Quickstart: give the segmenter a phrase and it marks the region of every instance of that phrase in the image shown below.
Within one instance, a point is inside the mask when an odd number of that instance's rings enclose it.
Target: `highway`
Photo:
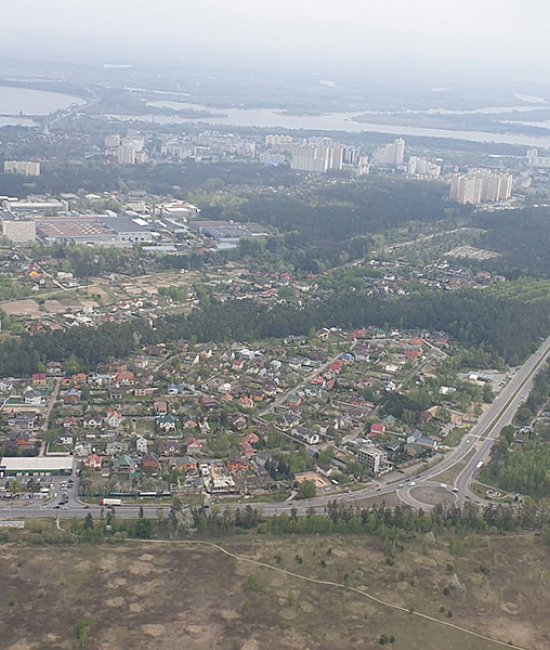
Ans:
[[[448,452],[440,462],[415,476],[402,487],[405,479],[379,480],[376,486],[369,486],[353,492],[319,496],[311,499],[281,503],[250,502],[264,517],[283,513],[295,508],[299,514],[305,514],[311,509],[322,513],[329,502],[336,501],[353,505],[369,498],[382,496],[397,492],[402,501],[414,507],[430,508],[433,504],[425,503],[410,492],[422,484],[435,485],[438,477],[465,461],[465,465],[461,470],[449,491],[455,501],[462,504],[467,499],[483,502],[471,492],[470,485],[476,474],[480,462],[487,462],[491,449],[503,426],[510,424],[517,410],[525,400],[531,388],[537,371],[550,354],[550,337],[543,342],[538,350],[513,372],[508,382],[497,395],[492,403],[457,447]],[[0,519],[24,519],[56,516],[60,518],[85,517],[89,511],[96,517],[108,509],[95,505],[87,506],[77,498],[77,481],[69,496],[69,501],[65,509],[53,508],[58,503],[39,504],[31,501],[22,506],[18,502],[8,505],[0,505]],[[139,505],[116,507],[117,516],[136,519],[139,515]],[[156,518],[158,509],[157,505],[145,505],[144,512],[145,517]],[[246,503],[226,505],[220,500],[219,507],[246,507]],[[169,506],[164,506],[165,513],[169,510]]]

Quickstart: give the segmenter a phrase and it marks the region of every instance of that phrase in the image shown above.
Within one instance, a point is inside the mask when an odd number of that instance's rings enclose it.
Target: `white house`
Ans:
[[[139,437],[136,441],[136,446],[137,452],[143,454],[147,454],[148,448],[148,441],[143,437]]]
[[[24,403],[27,405],[40,406],[42,403],[42,394],[30,387],[28,387],[24,390],[23,395]]]

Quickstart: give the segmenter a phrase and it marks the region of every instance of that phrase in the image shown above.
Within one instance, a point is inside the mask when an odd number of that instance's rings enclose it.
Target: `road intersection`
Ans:
[[[468,500],[484,503],[481,499],[472,492],[470,486],[481,466],[488,460],[491,449],[498,437],[502,427],[510,423],[531,389],[538,370],[550,354],[550,336],[525,362],[512,373],[508,382],[458,446],[447,453],[441,461],[408,479],[381,480],[375,485],[369,485],[362,489],[334,495],[324,495],[298,501],[279,503],[249,503],[265,517],[286,513],[294,509],[301,515],[312,511],[324,513],[330,501],[356,505],[369,499],[376,498],[380,500],[384,496],[396,493],[401,501],[413,507],[430,509],[435,503],[422,500],[420,487],[434,487],[447,493],[447,500],[461,504]],[[88,512],[99,517],[106,510],[98,505],[86,504],[79,500],[75,484],[65,508],[55,509],[56,503],[40,504],[29,502],[25,505],[11,504],[0,509],[0,519],[21,519],[42,518],[54,516],[61,518],[83,518]],[[125,518],[137,518],[140,514],[139,504],[116,507],[118,515]],[[157,518],[159,505],[143,505],[143,512],[146,517]],[[441,482],[441,476],[451,470],[459,471],[452,483]],[[244,503],[230,507],[245,507]],[[221,501],[220,507],[225,507]]]

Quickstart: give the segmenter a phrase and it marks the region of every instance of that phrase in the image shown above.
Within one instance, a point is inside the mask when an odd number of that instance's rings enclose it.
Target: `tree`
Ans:
[[[85,648],[88,643],[90,637],[91,631],[93,627],[95,622],[93,616],[88,615],[77,623],[75,630],[76,635],[80,648]]]
[[[316,489],[316,485],[314,481],[310,479],[307,479],[302,482],[299,487],[297,498],[302,499],[306,499],[313,498],[317,495]]]
[[[148,519],[143,518],[139,519],[135,522],[134,536],[140,539],[147,539],[151,538],[153,526],[152,525],[152,521]]]

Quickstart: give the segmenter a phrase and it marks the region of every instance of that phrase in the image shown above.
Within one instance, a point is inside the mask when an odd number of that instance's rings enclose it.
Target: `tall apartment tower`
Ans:
[[[478,169],[476,170],[470,170],[467,174],[459,175],[454,175],[451,179],[449,198],[453,199],[462,204],[470,204],[477,205],[483,203],[496,203],[507,200],[511,197],[513,176],[509,174],[495,172],[485,169]]]
[[[379,147],[375,152],[373,156],[373,162],[378,165],[399,166],[403,164],[405,151],[405,142],[401,137],[392,143]]]

